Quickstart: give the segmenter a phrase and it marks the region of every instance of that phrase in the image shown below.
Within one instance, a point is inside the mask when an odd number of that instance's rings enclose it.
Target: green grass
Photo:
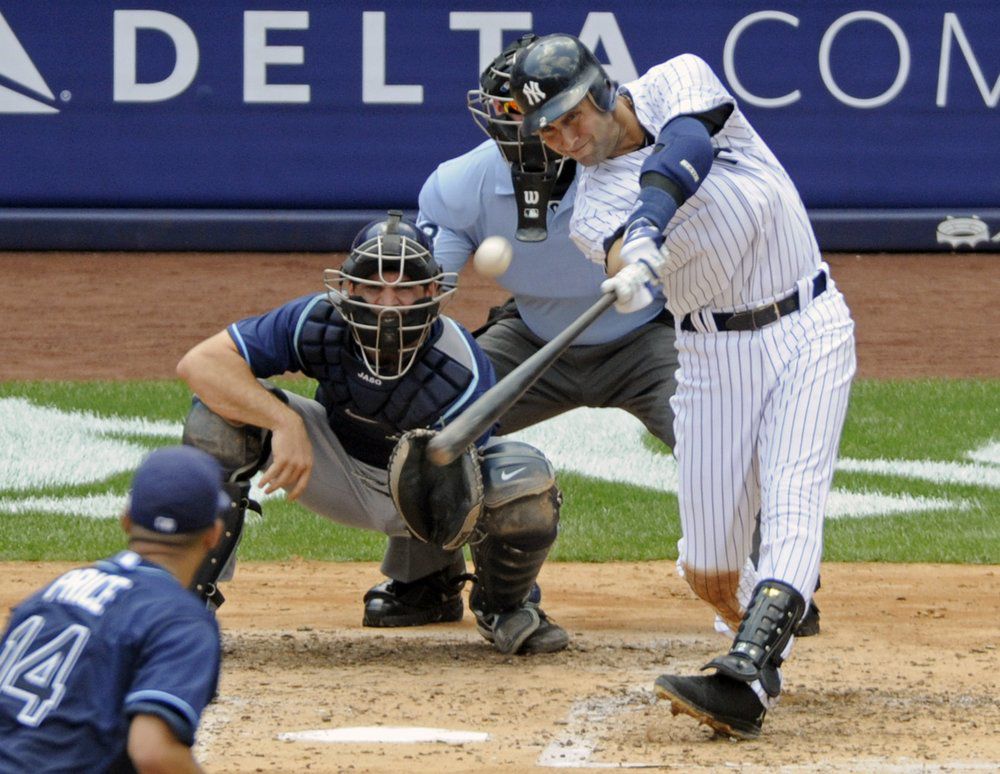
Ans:
[[[1000,563],[1000,491],[987,483],[961,485],[936,483],[900,476],[838,471],[834,484],[839,489],[950,500],[952,506],[942,510],[873,517],[827,520],[824,559],[841,561]],[[854,387],[840,454],[853,459],[926,460],[968,464],[967,452],[997,439],[1000,426],[1000,381],[925,380],[898,382],[860,381]],[[680,533],[676,495],[563,473],[559,480],[565,496],[561,534],[551,556],[556,561],[587,561],[674,559]],[[280,560],[292,557],[333,561],[380,560],[385,537],[333,524],[296,505],[277,498],[264,503],[265,519],[249,524],[240,553],[243,560]],[[103,416],[138,417],[180,423],[189,405],[189,392],[178,382],[0,382],[0,398],[19,397],[64,411],[84,411]],[[85,519],[31,512],[14,515],[0,511],[0,559],[83,561],[116,550],[123,542],[114,519]],[[0,489],[0,501],[30,496],[79,496],[126,492],[131,473],[123,472],[86,485],[45,487],[27,492]],[[147,448],[178,439],[142,436],[122,439]],[[282,387],[309,395],[312,383],[301,379],[279,381]],[[666,450],[650,437],[646,445],[665,454]]]

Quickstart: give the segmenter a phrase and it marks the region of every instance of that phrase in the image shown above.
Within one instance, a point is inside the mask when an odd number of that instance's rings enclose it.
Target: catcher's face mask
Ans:
[[[529,33],[518,40],[497,57],[482,74],[479,88],[467,92],[467,107],[478,126],[495,141],[511,167],[512,180],[518,207],[518,227],[515,235],[518,240],[529,242],[544,240],[547,236],[546,218],[548,204],[565,160],[542,143],[537,137],[524,135],[520,130],[523,115],[509,93],[510,69],[516,53],[537,38]]]
[[[414,224],[402,218],[399,211],[391,211],[388,219],[370,224],[359,234],[348,258],[340,269],[327,269],[323,276],[331,302],[336,306],[347,323],[365,364],[371,373],[382,380],[398,379],[411,368],[421,347],[425,343],[445,301],[456,290],[457,274],[441,272],[431,254],[429,238]]]

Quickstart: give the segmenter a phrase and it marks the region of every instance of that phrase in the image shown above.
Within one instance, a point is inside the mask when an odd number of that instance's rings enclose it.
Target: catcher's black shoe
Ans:
[[[567,648],[569,641],[568,632],[553,621],[534,603],[529,600],[522,607],[500,614],[485,614],[475,611],[477,628],[481,635],[490,642],[502,653],[526,655],[557,652]]]
[[[709,676],[684,676],[662,675],[655,679],[654,687],[657,697],[671,701],[671,714],[684,713],[711,727],[715,732],[737,739],[753,739],[760,735],[766,710],[754,691],[748,684],[717,674]]]
[[[820,612],[818,607],[814,602],[810,602],[809,608],[801,620],[795,628],[794,633],[796,637],[806,637],[815,636],[820,634]]]
[[[364,606],[363,627],[401,627],[460,621],[465,610],[461,594],[465,581],[473,579],[469,574],[449,575],[446,569],[411,582],[404,582],[396,580],[386,580],[370,589],[364,596]]]

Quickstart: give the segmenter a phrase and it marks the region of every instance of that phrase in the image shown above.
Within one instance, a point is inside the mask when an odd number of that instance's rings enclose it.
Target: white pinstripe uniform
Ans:
[[[712,139],[715,161],[697,191],[680,207],[666,228],[667,273],[664,283],[668,306],[678,320],[679,387],[673,399],[682,527],[678,565],[691,586],[735,632],[757,579],[774,578],[792,585],[809,602],[819,573],[824,512],[855,366],[853,323],[843,297],[829,278],[801,200],[785,170],[738,109],[733,98],[704,61],[687,53],[660,65],[620,89],[630,97],[640,123],[654,138],[669,120],[679,115],[702,114],[729,103],[735,109]],[[652,149],[647,147],[581,170],[571,231],[576,242],[592,260],[604,262],[603,240],[625,222],[638,201],[640,168]],[[737,312],[763,306],[796,292],[801,309],[754,331],[719,330],[713,313]],[[756,574],[748,561],[757,510],[761,509],[761,549]],[[816,273],[825,272],[826,290],[813,297]]]

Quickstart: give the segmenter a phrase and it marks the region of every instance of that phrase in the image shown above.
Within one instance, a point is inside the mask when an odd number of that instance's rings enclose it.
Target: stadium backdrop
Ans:
[[[4,1],[0,9],[0,249],[168,249],[341,250],[361,221],[388,207],[414,208],[421,183],[436,165],[484,139],[466,112],[465,93],[502,46],[526,31],[575,33],[596,51],[615,79],[626,81],[675,54],[694,51],[715,69],[798,183],[824,250],[1000,250],[1000,7],[995,0],[883,0],[776,3],[711,0],[649,4],[615,0],[593,5],[577,0],[515,3],[383,2],[288,0]]]

